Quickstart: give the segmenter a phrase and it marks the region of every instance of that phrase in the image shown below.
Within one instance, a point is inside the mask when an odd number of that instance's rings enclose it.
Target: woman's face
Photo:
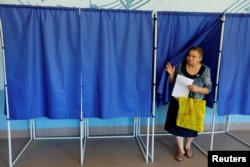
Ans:
[[[202,59],[202,57],[198,51],[194,50],[190,50],[190,51],[187,57],[187,62],[189,65],[193,65],[192,66],[200,63]]]

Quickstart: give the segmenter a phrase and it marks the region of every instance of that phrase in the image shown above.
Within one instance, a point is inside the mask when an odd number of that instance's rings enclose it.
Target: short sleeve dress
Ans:
[[[176,125],[176,120],[178,112],[179,105],[177,99],[171,96],[170,100],[165,124],[164,129],[170,133],[177,136],[188,137],[196,137],[198,133],[194,131],[180,127]],[[207,66],[202,64],[202,65],[198,73],[194,75],[190,75],[186,70],[186,61],[183,61],[177,68],[175,74],[175,78],[178,74],[183,75],[194,80],[193,84],[198,86],[200,87],[204,87],[208,88],[209,92],[212,90],[212,86],[210,72],[210,68]],[[205,95],[195,92],[190,92],[189,97],[200,99],[204,99]]]

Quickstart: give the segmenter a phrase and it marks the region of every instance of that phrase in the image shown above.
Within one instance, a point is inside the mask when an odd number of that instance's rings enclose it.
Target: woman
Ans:
[[[167,63],[165,69],[169,75],[169,79],[170,83],[174,84],[177,74],[183,75],[194,80],[193,84],[188,86],[189,91],[190,89],[189,97],[193,98],[204,99],[205,95],[211,91],[212,87],[211,79],[210,74],[210,68],[202,64],[201,61],[203,57],[203,49],[199,47],[192,47],[189,51],[185,61],[184,61],[176,68],[169,63]],[[194,131],[183,128],[176,125],[176,120],[179,106],[178,105],[178,100],[173,97],[171,97],[168,110],[166,121],[164,129],[170,133],[176,136],[176,139],[178,147],[176,158],[177,161],[182,161],[185,154],[189,158],[194,157],[191,149],[191,144],[194,138],[198,133]]]

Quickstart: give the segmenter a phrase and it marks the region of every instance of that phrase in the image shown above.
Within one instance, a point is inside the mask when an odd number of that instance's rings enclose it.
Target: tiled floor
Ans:
[[[197,147],[193,146],[194,157],[190,159],[186,158],[181,162],[177,162],[174,158],[176,150],[175,138],[170,135],[166,136],[155,136],[155,147],[154,162],[150,162],[146,163],[136,139],[132,138],[97,139],[88,139],[87,142],[83,166],[86,167],[207,167],[207,158]],[[19,160],[15,163],[14,167],[80,167],[80,141],[76,139],[72,140],[33,140],[25,152],[21,156]],[[249,146],[243,144],[233,138],[227,134],[223,133],[219,134],[215,134],[214,141],[214,146],[213,150],[250,150]],[[8,141],[2,139],[0,142],[0,167],[8,167]],[[194,141],[205,150],[209,150],[211,135],[209,134],[201,134]],[[13,139],[12,143],[13,157],[17,157],[17,154],[25,144],[28,139]],[[250,131],[236,131],[236,135],[250,143]]]

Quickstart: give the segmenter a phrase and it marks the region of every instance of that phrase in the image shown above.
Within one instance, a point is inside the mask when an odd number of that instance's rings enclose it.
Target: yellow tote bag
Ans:
[[[205,100],[189,98],[187,97],[180,97],[178,98],[179,104],[179,108],[176,122],[177,124],[177,126],[192,130],[199,132],[203,132],[204,128],[204,122],[206,107],[206,102]]]

